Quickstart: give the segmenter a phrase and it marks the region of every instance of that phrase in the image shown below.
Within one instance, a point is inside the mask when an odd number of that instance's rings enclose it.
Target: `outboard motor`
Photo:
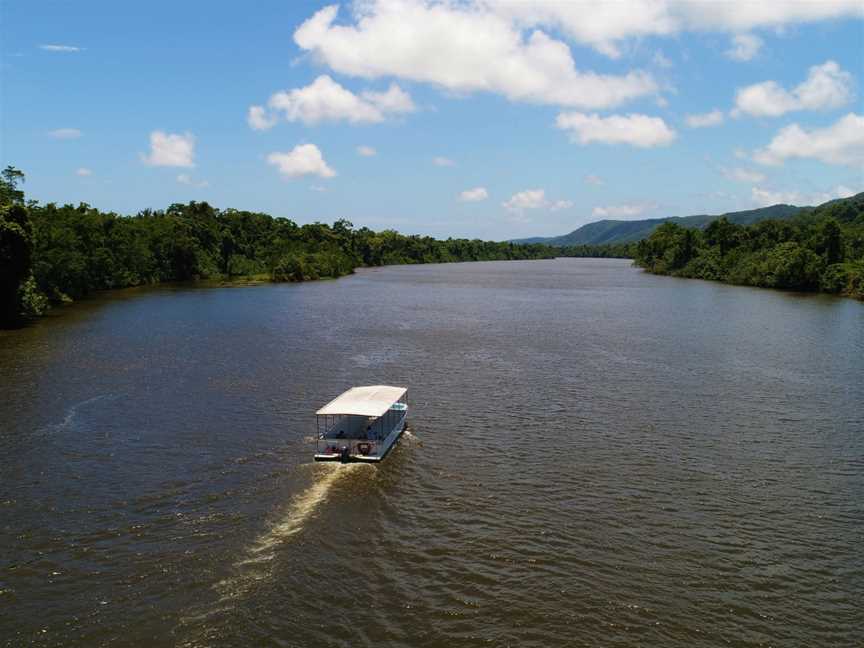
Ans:
[[[343,463],[348,463],[350,460],[350,450],[348,446],[341,446],[340,451],[340,461]]]

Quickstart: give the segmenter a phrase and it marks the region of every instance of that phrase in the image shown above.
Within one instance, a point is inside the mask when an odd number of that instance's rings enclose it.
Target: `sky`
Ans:
[[[150,2],[1,0],[0,19],[0,163],[25,171],[27,196],[41,202],[84,203],[123,215],[191,200],[287,217],[299,223],[347,219],[359,226],[435,236],[493,239],[560,235],[601,218],[634,219],[734,211],[779,203],[814,204],[864,191],[864,4],[859,0],[702,2],[666,0],[613,1],[383,0],[333,4],[285,0]]]

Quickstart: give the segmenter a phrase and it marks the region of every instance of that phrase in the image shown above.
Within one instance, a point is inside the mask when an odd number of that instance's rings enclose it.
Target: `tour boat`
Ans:
[[[404,431],[408,408],[406,388],[381,385],[352,387],[316,412],[316,421],[318,428],[316,451],[314,457],[315,461],[368,462],[377,462],[382,460]]]

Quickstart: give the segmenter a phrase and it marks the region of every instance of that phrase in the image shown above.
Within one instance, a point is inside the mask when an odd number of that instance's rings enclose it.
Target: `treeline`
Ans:
[[[864,300],[864,192],[850,198],[833,201],[803,212],[790,220],[766,220],[748,226],[736,225],[723,218],[713,221],[703,230],[685,228],[673,223],[664,223],[647,238],[638,243],[635,250],[635,263],[652,273],[714,280],[743,285],[805,291],[820,291],[851,296]]]
[[[636,250],[636,243],[619,243],[615,244],[586,244],[558,247],[558,255],[564,257],[597,258],[634,258]]]
[[[76,299],[94,291],[171,281],[254,277],[276,281],[299,281],[347,275],[359,266],[470,261],[553,258],[556,251],[546,246],[459,239],[438,240],[430,237],[407,236],[391,230],[376,232],[366,228],[354,229],[351,223],[342,219],[331,225],[316,223],[301,226],[288,219],[235,209],[219,210],[206,203],[173,204],[165,210],[145,210],[130,218],[84,205],[28,204],[18,186],[24,179],[22,172],[10,167],[1,174],[0,199],[0,320],[6,324],[43,313],[51,304]]]

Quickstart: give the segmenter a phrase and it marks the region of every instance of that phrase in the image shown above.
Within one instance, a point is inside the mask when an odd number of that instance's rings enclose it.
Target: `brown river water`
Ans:
[[[864,303],[824,296],[791,294],[646,275],[621,260],[564,260],[387,267],[334,281],[227,288],[164,287],[108,293],[57,311],[28,329],[0,332],[0,646],[468,646],[861,646],[864,609]],[[352,385],[380,383],[409,387],[409,431],[380,466],[313,463],[314,410]]]

